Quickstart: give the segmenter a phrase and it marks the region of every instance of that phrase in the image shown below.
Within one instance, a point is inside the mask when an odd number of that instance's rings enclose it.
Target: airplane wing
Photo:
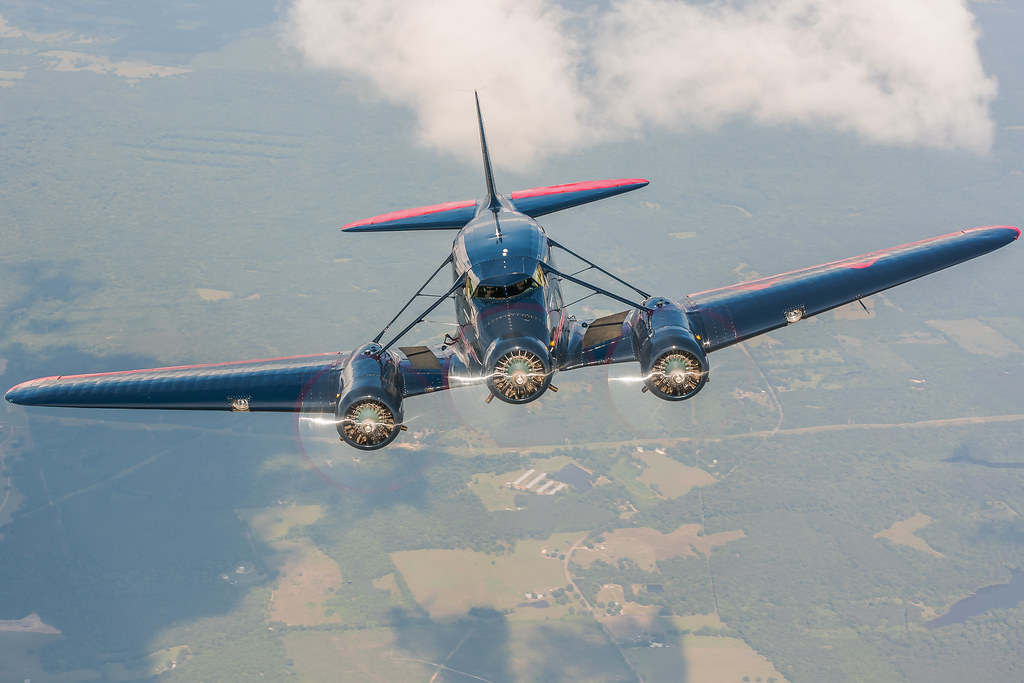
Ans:
[[[336,370],[342,357],[337,352],[293,357],[79,375],[46,377],[25,382],[10,389],[6,395],[7,401],[23,405],[65,407],[175,409],[291,412],[300,409],[309,412],[334,412],[338,380]]]
[[[1021,231],[1011,226],[993,226],[962,231],[813,267],[689,295],[684,305],[691,317],[703,327],[705,350],[711,352],[909,281],[985,254],[1016,240]]]

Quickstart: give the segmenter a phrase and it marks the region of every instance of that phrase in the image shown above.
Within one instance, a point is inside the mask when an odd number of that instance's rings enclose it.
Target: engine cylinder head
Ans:
[[[702,348],[698,337],[691,328],[686,312],[678,303],[663,297],[653,297],[644,302],[651,312],[639,314],[634,326],[634,347],[643,372],[645,386],[652,394],[664,400],[678,401],[690,398],[700,391],[707,382],[709,367],[706,354]]]
[[[341,374],[338,392],[338,403],[336,408],[337,430],[342,440],[354,447],[364,450],[373,450],[387,445],[393,441],[401,430],[403,416],[401,378],[397,358],[380,350],[379,346],[371,344],[356,350],[345,360],[345,367]]]
[[[693,353],[680,349],[673,349],[664,352],[656,358],[645,380],[647,387],[659,397],[671,400],[682,400],[690,397],[702,388],[706,380],[706,374],[699,359]]]
[[[506,342],[495,347],[490,355],[493,360],[489,364],[491,371],[487,379],[487,384],[493,395],[505,402],[517,404],[526,403],[534,400],[544,393],[550,383],[550,369],[546,351],[543,346],[528,340],[515,340]]]
[[[339,416],[340,420],[338,427],[339,433],[346,442],[360,449],[369,450],[382,447],[394,440],[399,430],[394,414],[390,408],[381,401],[373,399],[363,399],[354,402]]]

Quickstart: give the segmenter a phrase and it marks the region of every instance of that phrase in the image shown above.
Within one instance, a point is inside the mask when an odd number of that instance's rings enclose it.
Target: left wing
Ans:
[[[993,226],[962,231],[813,267],[689,295],[684,302],[687,313],[703,327],[705,351],[711,352],[923,276],[977,257],[1006,245],[1020,237],[1020,229],[1008,226]]]
[[[18,384],[7,392],[6,400],[21,405],[67,407],[257,411],[291,412],[300,409],[309,412],[333,412],[336,403],[337,371],[342,356],[336,353],[319,354],[281,358],[79,375],[46,377]]]

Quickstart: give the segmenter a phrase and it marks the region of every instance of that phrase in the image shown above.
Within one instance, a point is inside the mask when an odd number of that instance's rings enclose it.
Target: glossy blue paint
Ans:
[[[300,357],[36,379],[13,387],[6,395],[8,402],[37,406],[322,412],[336,414],[339,434],[356,448],[377,449],[396,438],[406,398],[468,385],[486,385],[493,395],[513,403],[530,402],[545,393],[555,372],[618,362],[639,362],[648,390],[666,400],[683,400],[696,394],[708,379],[708,353],[993,251],[1019,238],[1020,230],[1007,226],[976,228],[680,298],[648,297],[641,306],[596,320],[579,321],[565,312],[558,278],[549,238],[534,217],[645,186],[647,180],[628,179],[536,188],[504,196],[494,189],[481,118],[480,128],[488,195],[483,201],[456,202],[385,214],[344,226],[347,232],[457,228],[451,253],[452,288],[458,332],[436,347],[409,349],[415,361],[395,346],[370,344],[346,355],[334,353]],[[351,411],[365,405],[373,415],[391,416],[393,424],[384,424],[377,418],[351,418]],[[670,383],[666,362],[676,369],[677,386]]]
[[[81,375],[40,378],[19,384],[8,391],[5,397],[9,402],[31,406],[259,411],[289,412],[298,409],[301,396],[306,398],[304,409],[317,412],[334,412],[334,389],[327,387],[336,376],[341,356],[335,353],[298,357]]]

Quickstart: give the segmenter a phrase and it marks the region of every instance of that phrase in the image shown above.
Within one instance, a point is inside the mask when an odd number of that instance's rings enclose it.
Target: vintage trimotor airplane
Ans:
[[[352,352],[34,379],[12,388],[5,396],[12,403],[33,406],[255,411],[295,411],[331,415],[341,439],[358,449],[373,450],[388,445],[403,429],[403,403],[406,398],[461,386],[485,384],[493,397],[515,405],[535,401],[549,389],[554,372],[611,363],[638,362],[645,390],[663,400],[678,401],[694,397],[708,381],[709,353],[992,251],[1017,239],[1021,231],[1009,225],[969,229],[834,262],[676,298],[649,295],[551,239],[535,219],[543,215],[644,187],[646,179],[622,179],[543,187],[502,195],[496,192],[478,99],[476,105],[487,193],[483,200],[448,203],[385,214],[343,226],[345,232],[457,230],[451,254],[373,341]],[[437,346],[396,347],[396,343],[448,298],[454,299],[458,330]],[[560,286],[563,280],[622,303],[629,310],[584,322],[567,314]],[[453,278],[452,285],[406,327],[383,343],[386,332],[449,264]],[[638,295],[635,301],[577,277],[593,268]],[[558,270],[552,255],[556,248],[588,265],[573,275]]]

